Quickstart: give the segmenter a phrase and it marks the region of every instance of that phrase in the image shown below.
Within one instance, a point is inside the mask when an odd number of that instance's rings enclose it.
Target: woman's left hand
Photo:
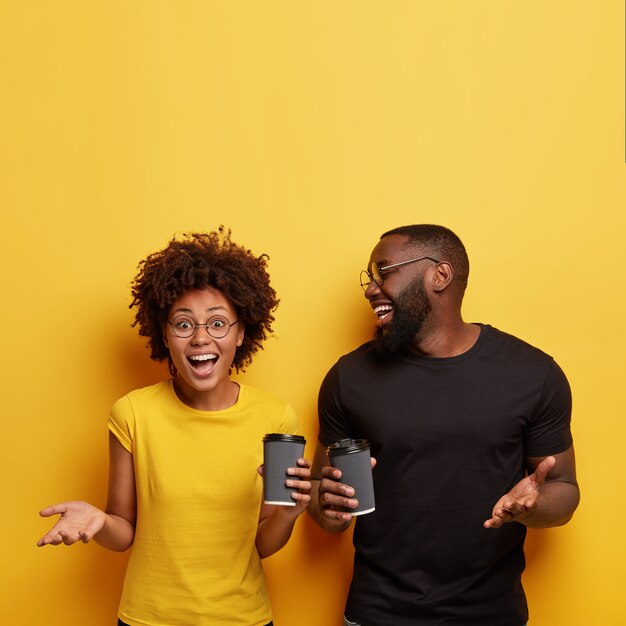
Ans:
[[[297,462],[299,467],[291,467],[287,469],[287,474],[291,477],[286,480],[287,487],[296,488],[296,492],[292,493],[292,497],[296,502],[296,510],[299,516],[308,506],[311,499],[311,472],[310,470],[311,464],[306,458],[300,458]]]

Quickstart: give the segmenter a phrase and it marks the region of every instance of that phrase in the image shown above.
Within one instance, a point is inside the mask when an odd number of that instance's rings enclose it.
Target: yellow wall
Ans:
[[[312,446],[316,433],[315,399],[321,378],[334,359],[369,336],[373,320],[358,285],[358,275],[381,231],[414,221],[442,223],[457,231],[468,247],[473,266],[465,313],[470,321],[485,321],[525,338],[555,356],[569,376],[575,397],[574,426],[583,503],[566,528],[530,532],[526,582],[534,625],[623,624],[625,394],[624,369],[626,178],[624,130],[624,3],[613,0],[507,1],[503,0],[255,2],[69,1],[0,0],[0,165],[3,411],[0,624],[55,625],[113,625],[126,556],[109,553],[95,545],[39,550],[34,543],[49,525],[36,512],[59,499],[84,498],[102,504],[106,486],[106,415],[116,397],[165,375],[162,367],[152,364],[130,323],[128,287],[139,258],[164,245],[174,232],[231,225],[235,239],[271,256],[271,275],[282,299],[274,337],[242,378],[292,401]],[[332,626],[337,623],[351,569],[349,536],[328,537],[303,518],[289,547],[266,563],[278,626]]]

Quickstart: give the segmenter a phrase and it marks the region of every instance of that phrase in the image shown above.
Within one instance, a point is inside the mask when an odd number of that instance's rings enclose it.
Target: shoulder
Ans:
[[[157,402],[161,399],[170,396],[172,392],[171,387],[171,380],[165,380],[152,385],[136,389],[131,391],[116,401],[113,406],[114,408],[122,408],[130,405],[131,406],[148,403]]]
[[[267,407],[273,407],[277,409],[283,409],[289,406],[288,402],[267,391],[241,383],[238,383],[240,387],[240,397],[242,402],[247,405],[249,404],[258,405],[260,404]]]
[[[108,427],[128,452],[133,453],[135,436],[137,431],[138,425],[142,423],[142,416],[154,413],[153,409],[156,403],[164,403],[156,399],[170,393],[170,381],[164,381],[157,384],[131,391],[114,403],[111,409],[108,421]]]
[[[119,421],[124,421],[135,420],[138,415],[154,412],[157,407],[164,406],[173,401],[174,394],[170,380],[166,380],[149,386],[133,390],[117,400],[112,406],[110,414],[113,419]]]
[[[350,381],[359,381],[365,379],[371,374],[375,373],[381,364],[385,365],[382,358],[378,354],[374,346],[374,342],[370,341],[365,343],[348,353],[340,357],[330,368],[327,372],[322,382],[321,389],[323,394],[329,393],[341,386],[345,384],[350,384]]]
[[[295,412],[288,402],[266,391],[240,383],[240,397],[236,408],[243,413],[254,417],[254,422],[257,423],[260,419],[264,420],[264,428],[271,428],[266,432],[278,432],[293,433],[297,432],[298,422]]]
[[[485,339],[483,348],[486,352],[493,353],[508,357],[517,356],[521,358],[533,359],[539,362],[549,363],[554,361],[553,357],[537,347],[511,334],[489,325],[481,325],[482,329],[485,334]]]
[[[360,345],[351,351],[341,356],[337,361],[352,360],[359,360],[367,357],[371,354],[375,353],[374,343],[373,339]]]
[[[333,367],[341,369],[345,367],[351,368],[355,366],[364,365],[375,361],[377,355],[373,340],[362,344],[350,352],[343,355],[338,359]]]
[[[490,326],[482,327],[487,331],[485,340],[479,351],[479,362],[482,367],[494,368],[499,371],[501,375],[521,381],[531,379],[538,383],[549,387],[556,385],[566,389],[569,385],[566,375],[553,357],[537,347],[515,336]]]

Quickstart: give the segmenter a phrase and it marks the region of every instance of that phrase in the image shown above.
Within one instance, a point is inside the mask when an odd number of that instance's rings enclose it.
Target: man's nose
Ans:
[[[374,296],[381,292],[380,286],[373,280],[371,280],[364,291],[364,296],[369,300]]]

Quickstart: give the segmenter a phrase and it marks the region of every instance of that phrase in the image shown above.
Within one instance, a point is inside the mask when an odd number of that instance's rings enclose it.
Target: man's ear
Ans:
[[[432,287],[435,292],[443,292],[452,281],[454,276],[454,271],[452,266],[448,261],[443,261],[436,264],[434,270],[432,278]]]

